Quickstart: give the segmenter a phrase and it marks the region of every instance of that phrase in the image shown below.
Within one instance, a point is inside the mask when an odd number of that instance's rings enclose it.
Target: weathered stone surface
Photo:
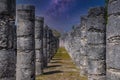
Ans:
[[[34,37],[35,23],[35,7],[31,5],[18,5],[17,8],[17,26],[18,24],[17,31],[17,63],[16,76],[16,80],[35,80],[35,41]]]
[[[38,38],[42,39],[43,37],[43,29],[44,21],[44,17],[40,17],[36,16],[35,23],[36,26],[35,31],[35,38]]]
[[[5,79],[9,80],[9,78],[13,78],[13,80],[15,80],[15,65],[16,63],[15,62],[16,58],[15,60],[15,55],[14,50],[0,50],[0,62],[1,60],[0,65],[0,78],[3,80],[7,80]]]
[[[44,18],[43,17],[39,17],[37,16],[35,20],[35,44],[36,58],[36,75],[39,75],[43,73],[43,32]]]
[[[87,16],[82,16],[81,19],[81,26],[80,24],[81,28],[80,30],[82,31],[80,31],[81,33],[80,46],[81,46],[80,49],[80,75],[88,76],[87,75],[88,72],[87,71],[88,59],[87,54],[88,56],[87,51]]]
[[[33,23],[35,19],[34,16],[35,12],[34,11],[35,8],[33,6],[29,6],[25,5],[26,6],[22,5],[18,5],[17,9],[18,13],[17,11],[17,18],[18,16],[17,21],[17,36],[24,36],[33,35],[34,31],[33,32],[34,26],[34,24]],[[26,27],[26,26],[30,26],[31,27]]]
[[[106,60],[108,69],[109,68],[114,68],[112,69],[116,68],[114,69],[120,69],[120,53],[119,55],[120,49],[120,45],[115,45],[115,43],[109,43],[107,46],[107,53],[106,51],[107,55]]]
[[[87,56],[81,55],[80,55],[79,59],[80,57],[80,65],[85,66],[88,64],[87,58],[88,60]]]
[[[17,70],[17,74],[19,74],[19,76],[17,76],[16,80],[35,80],[35,76],[29,76],[31,75],[29,74],[34,75],[35,71],[34,73],[34,69],[27,68],[29,69],[24,68],[20,68]]]
[[[47,30],[48,26],[46,26],[48,25],[44,26],[43,35],[43,58],[44,60],[43,61],[44,67],[47,67]]]
[[[18,37],[17,40],[17,49],[22,50],[30,50],[34,49],[35,45],[34,47],[35,42],[33,41],[34,37],[35,36],[31,37]]]
[[[106,39],[106,43],[107,41],[106,48],[106,55],[107,71],[107,80],[120,80],[120,70],[119,72],[120,66],[120,54],[119,56],[120,50],[120,25],[119,27],[120,23],[120,9],[119,4],[120,6],[120,0],[109,0],[108,7],[108,16],[109,14],[108,19],[107,29],[106,36],[107,34]]]
[[[88,43],[93,44],[105,44],[105,33],[97,32],[93,32],[95,31],[91,32],[88,32],[87,36],[88,36],[87,40],[88,38],[87,43],[90,44]],[[105,26],[104,25],[104,27],[105,27]]]
[[[84,56],[80,55],[80,59],[79,60],[80,64],[79,68],[80,66],[80,75],[82,75],[87,76],[88,70],[88,57],[83,55]]]
[[[80,28],[77,28],[73,27],[73,28],[70,32],[66,33],[62,39],[62,43],[68,52],[75,64],[80,64],[79,66],[81,71],[80,74],[85,75],[87,75],[88,72],[88,80],[106,80],[106,48],[106,33],[105,35],[106,29],[105,12],[105,8],[103,7],[98,7],[94,8],[91,8],[89,11],[87,16],[83,16],[81,19],[81,23]],[[114,64],[118,64],[118,62],[114,62],[120,59],[109,60],[112,58],[108,58],[108,62],[108,63],[112,63],[110,65],[114,66]],[[110,39],[110,41],[114,40],[113,42],[116,42],[117,45],[119,42],[119,36],[115,36],[116,41],[114,38]],[[109,36],[110,33],[110,36],[115,34],[119,34],[119,31],[117,32],[112,34],[110,30],[109,34],[107,34]],[[117,26],[118,24],[118,20],[120,19],[116,19],[119,17],[114,17],[117,22]],[[110,27],[110,28],[107,29],[110,29],[114,31],[115,29]],[[112,22],[111,20],[112,27],[116,23],[112,24]],[[117,49],[119,48],[114,48],[114,50]],[[110,54],[109,54],[108,57],[112,55]],[[120,28],[115,28],[117,29],[120,30],[118,29]],[[111,48],[113,47],[112,45]],[[120,50],[115,50],[118,51]],[[109,45],[111,45],[110,43]],[[108,48],[110,48],[109,46]],[[114,57],[116,57],[115,55]]]
[[[117,16],[114,15],[112,15],[108,17],[107,31],[106,33],[107,37],[107,39],[111,38],[111,40],[113,36],[119,36],[120,32],[120,25],[119,27],[120,23],[120,15],[115,15]],[[114,26],[114,27],[113,28],[113,26]]]
[[[87,42],[88,46],[87,44],[88,49],[87,47],[88,59],[88,76],[93,76],[87,79],[90,80],[105,80],[105,78],[101,78],[101,76],[105,76],[106,72],[105,67],[106,69],[105,58],[106,49],[105,46],[105,39],[106,41],[105,36],[105,17],[104,19],[105,12],[104,8],[100,7],[96,8],[94,8],[89,10],[89,12],[87,22]]]
[[[119,70],[109,69],[107,71],[107,79],[105,80],[120,80],[120,71]]]
[[[34,25],[32,23],[33,21],[28,22],[24,21],[20,21],[19,19],[17,20],[21,22],[18,23],[17,31],[17,33],[18,31],[17,36],[22,36],[33,35],[31,34],[35,32],[31,31],[35,28],[33,28]],[[26,28],[25,26],[32,26],[30,28]],[[19,26],[23,25],[22,26],[22,27]]]
[[[98,45],[100,46],[96,45],[98,46],[92,45],[87,47],[88,48],[87,52],[91,53],[89,55],[88,53],[89,59],[93,59],[100,60],[98,59],[104,60],[105,58],[105,54],[102,53],[105,53],[106,49],[105,51],[105,45]]]
[[[90,60],[89,58],[88,62],[89,66],[88,64],[88,70],[89,68],[88,73],[89,74],[94,74],[98,75],[101,74],[105,74],[106,73],[105,70],[106,72],[105,67],[105,61],[103,60],[96,61],[94,60]]]
[[[35,51],[31,50],[28,50],[24,51],[17,51],[17,56],[20,56],[18,57],[17,58],[17,64],[19,64],[21,65],[17,65],[18,70],[20,68],[27,68],[25,69],[30,68],[32,69],[30,70],[34,69],[31,67],[33,67],[35,63],[34,60],[35,56],[34,55]]]
[[[52,58],[52,38],[53,34],[52,36],[52,31],[53,30],[49,29],[49,53],[48,58],[49,56],[48,61],[49,63]]]
[[[42,44],[42,41],[39,39],[35,39],[35,47],[36,49],[40,49]]]
[[[93,76],[95,75],[90,75],[89,77],[88,75],[88,80],[106,80],[106,76],[99,75],[97,76],[98,75]]]
[[[15,0],[1,0],[0,3],[0,80],[15,80],[15,68],[16,60],[15,62],[16,58],[15,51],[13,47],[14,45],[14,32],[13,34],[14,29],[15,15],[14,16],[15,12]],[[14,21],[13,22],[13,23],[10,22]]]
[[[50,29],[48,27],[47,34],[47,62],[51,61],[50,60],[49,57],[50,59]]]
[[[16,0],[8,0],[10,1],[6,0],[1,0],[0,3],[0,14],[12,14],[10,15],[15,16],[15,12],[16,8],[15,5],[16,7]]]
[[[108,8],[108,12],[109,16],[111,14],[119,14],[120,10],[119,4],[120,6],[120,1],[118,0],[109,0]]]
[[[5,23],[5,25],[3,27],[1,24],[0,29],[0,33],[1,37],[0,35],[1,40],[0,41],[0,49],[5,48],[7,48],[8,44],[7,45],[8,37],[7,35],[9,34],[8,31],[9,27],[8,29],[9,24],[8,26],[9,23]],[[1,22],[2,22],[2,21],[1,20]]]

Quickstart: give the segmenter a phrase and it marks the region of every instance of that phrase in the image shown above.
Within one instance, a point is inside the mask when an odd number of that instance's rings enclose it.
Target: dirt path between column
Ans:
[[[67,52],[64,48],[59,48],[56,54],[49,64],[48,63],[48,67],[44,70],[44,74],[36,77],[36,80],[87,80],[87,78],[83,77],[81,77],[79,73],[81,72],[79,72],[80,70],[76,68],[76,67],[69,56]]]

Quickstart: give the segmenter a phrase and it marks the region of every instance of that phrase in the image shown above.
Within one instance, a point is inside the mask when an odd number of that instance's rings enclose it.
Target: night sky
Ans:
[[[49,25],[52,28],[59,30],[60,32],[64,32],[70,30],[73,25],[78,25],[80,22],[80,16],[88,14],[87,13],[89,8],[97,6],[104,6],[105,2],[105,0],[17,0],[17,4],[31,4],[36,6],[36,15],[39,16],[43,16],[45,19],[45,24]]]

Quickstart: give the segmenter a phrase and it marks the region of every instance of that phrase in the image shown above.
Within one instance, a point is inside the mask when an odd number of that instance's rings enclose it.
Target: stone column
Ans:
[[[87,16],[82,16],[81,19],[81,32],[80,30],[81,34],[80,45],[81,45],[80,52],[80,74],[84,76],[87,76],[87,72],[88,62],[88,58],[86,50],[87,50]]]
[[[35,21],[35,7],[31,5],[18,5],[17,8],[17,63],[16,76],[16,80],[35,80],[35,41],[34,37]]]
[[[47,33],[47,62],[50,62],[50,28],[48,28]]]
[[[52,58],[52,31],[51,28],[49,34],[50,32],[50,37],[49,35],[50,39],[50,44],[49,42],[50,48],[50,53],[48,54],[50,54],[49,58],[49,62]]]
[[[14,43],[14,30],[15,22],[14,24],[15,20],[15,7],[16,9],[15,5],[16,1],[14,0],[0,0],[0,80],[15,80],[15,58],[16,60],[15,56]]]
[[[48,26],[46,25],[44,26],[43,35],[43,58],[44,58],[43,62],[44,68],[47,67],[47,30]]]
[[[43,32],[44,18],[42,17],[38,17],[37,15],[35,22],[35,44],[36,58],[36,75],[39,75],[43,73]]]
[[[108,7],[108,18],[107,27],[107,31],[106,35],[107,33],[107,37],[106,41],[107,39],[106,43],[107,41],[106,50],[106,55],[107,71],[107,79],[105,80],[120,80],[120,0],[109,0]]]
[[[56,37],[54,35],[54,41],[53,52],[53,57],[54,57],[56,50]]]
[[[105,11],[103,7],[96,7],[98,8],[93,8],[89,10],[87,24],[87,42],[88,46],[86,47],[88,47],[87,51],[88,55],[88,80],[106,80],[105,78],[106,74],[105,59],[106,50],[105,45],[106,47],[105,41],[106,43],[105,38],[105,19],[104,17]]]
[[[80,65],[80,46],[81,48],[80,44],[81,36],[80,29],[80,25],[76,25],[74,29],[73,30],[72,36],[70,36],[74,39],[71,41],[72,43],[71,47],[72,46],[73,46],[73,50],[71,50],[75,52],[72,52],[73,54],[74,61],[77,67],[81,66]]]
[[[53,58],[54,52],[54,35],[52,33],[52,46],[51,47],[52,51],[51,58]]]

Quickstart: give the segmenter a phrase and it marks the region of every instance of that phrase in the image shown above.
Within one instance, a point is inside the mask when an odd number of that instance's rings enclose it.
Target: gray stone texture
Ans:
[[[82,16],[81,19],[81,26],[80,24],[81,28],[81,32],[80,30],[81,34],[80,45],[81,43],[80,52],[80,75],[82,75],[87,76],[87,72],[88,60],[88,56],[87,58],[88,55],[86,49],[87,51],[87,16]]]
[[[105,77],[106,70],[104,69],[106,68],[105,63],[105,55],[106,53],[105,48],[106,50],[105,45],[105,39],[106,41],[105,36],[105,19],[104,17],[105,11],[103,7],[99,7],[95,8],[91,8],[88,13],[87,26],[87,42],[88,46],[87,44],[88,61],[88,80],[105,80],[105,78],[103,78],[104,77]],[[102,76],[102,78],[100,77]]]
[[[52,38],[53,36],[51,28],[49,31],[49,40],[50,38],[49,45],[49,57],[48,61],[49,63],[52,58]]]
[[[107,34],[106,39],[106,43],[107,41],[106,48],[106,55],[107,71],[107,79],[105,80],[120,80],[120,5],[119,7],[120,3],[120,0],[109,0],[108,5],[108,16],[107,29],[106,36]]]
[[[106,77],[105,76],[97,75],[93,76],[95,75],[90,75],[88,78],[88,80],[106,80]]]
[[[34,37],[35,23],[35,7],[31,5],[18,5],[17,8],[17,61],[16,76],[16,80],[35,80],[35,41]]]
[[[50,62],[50,28],[48,28],[47,33],[47,62]]]
[[[116,13],[116,15],[120,13],[120,9],[119,4],[120,6],[120,0],[109,0],[108,7],[108,15],[115,15]]]
[[[35,20],[35,44],[36,58],[36,75],[44,74],[43,73],[43,30],[44,22],[44,18],[43,17],[39,17],[37,16]]]
[[[115,69],[108,69],[107,72],[107,79],[105,80],[120,80],[120,71]]]
[[[14,47],[14,33],[13,33],[15,29],[14,30],[15,22],[14,24],[15,20],[15,7],[16,9],[15,4],[15,0],[1,0],[0,3],[0,80],[15,80],[15,67],[16,61],[15,61],[16,59]]]
[[[46,25],[45,24],[43,31],[43,62],[44,68],[47,67],[47,30],[48,26]]]

